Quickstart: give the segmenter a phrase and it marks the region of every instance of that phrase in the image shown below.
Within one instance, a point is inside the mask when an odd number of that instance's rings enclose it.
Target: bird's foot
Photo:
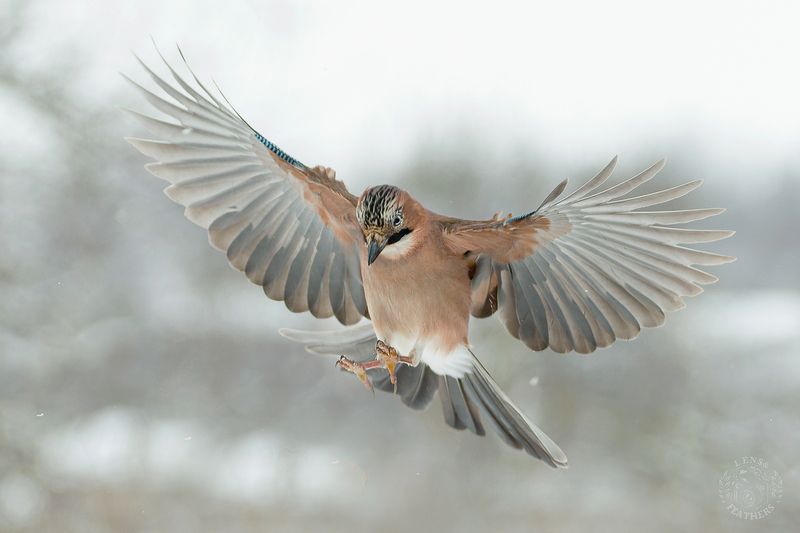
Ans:
[[[413,358],[399,355],[396,349],[380,340],[376,342],[376,360],[380,361],[382,365],[389,372],[390,381],[394,388],[395,394],[397,390],[397,384],[396,371],[398,364],[405,364],[413,366],[414,363]]]
[[[364,363],[354,361],[342,355],[336,362],[334,365],[348,372],[352,372],[368,390],[374,392],[374,388],[367,374],[367,364],[374,363],[371,361]]]
[[[397,381],[396,372],[399,364],[405,364],[413,366],[414,362],[413,358],[399,355],[396,349],[390,346],[382,341],[378,340],[376,344],[376,355],[374,360],[362,362],[354,361],[342,355],[336,362],[336,366],[354,374],[368,390],[374,391],[374,388],[367,374],[367,371],[376,368],[384,368],[389,372],[390,381],[394,387],[395,393],[397,389]]]

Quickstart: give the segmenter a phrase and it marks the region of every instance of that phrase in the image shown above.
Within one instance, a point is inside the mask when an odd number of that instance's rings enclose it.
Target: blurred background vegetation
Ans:
[[[797,199],[800,191],[797,37],[784,32],[792,4],[725,3],[723,10],[657,2],[654,18],[636,3],[614,3],[598,13],[587,3],[556,8],[447,4],[440,6],[306,2],[3,2],[0,8],[0,334],[0,532],[189,531],[573,531],[791,531],[800,525],[799,389],[800,293]],[[322,359],[276,336],[277,327],[336,327],[290,313],[247,283],[161,193],[162,184],[142,170],[143,160],[121,137],[144,134],[116,106],[145,107],[115,73],[118,69],[145,81],[127,48],[155,63],[151,32],[174,61],[173,41],[180,41],[201,79],[214,77],[253,125],[303,161],[333,166],[354,192],[373,182],[397,182],[439,211],[473,217],[529,209],[565,175],[584,180],[619,152],[623,177],[667,154],[670,163],[653,188],[704,177],[707,184],[680,205],[728,207],[728,212],[706,226],[739,231],[714,249],[740,259],[715,271],[722,279],[660,328],[587,357],[528,352],[494,320],[474,322],[474,346],[511,397],[567,451],[571,469],[558,472],[506,447],[493,436],[482,439],[446,428],[437,402],[420,415],[385,393],[372,397]],[[771,517],[752,523],[729,516],[718,496],[718,479],[738,456],[762,456],[783,477],[784,497]],[[652,40],[638,40],[643,24]]]

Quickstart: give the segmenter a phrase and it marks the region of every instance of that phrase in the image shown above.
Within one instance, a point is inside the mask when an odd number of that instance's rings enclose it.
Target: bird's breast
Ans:
[[[371,265],[362,264],[362,275],[367,303],[376,334],[403,354],[411,355],[416,351],[416,357],[421,357],[424,350],[445,354],[467,345],[470,302],[470,290],[467,266],[460,257],[451,255],[440,249],[423,246],[416,251],[401,258],[380,257]]]

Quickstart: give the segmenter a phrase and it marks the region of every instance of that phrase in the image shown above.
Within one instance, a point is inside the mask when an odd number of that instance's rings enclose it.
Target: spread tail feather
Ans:
[[[459,378],[437,374],[427,365],[421,362],[416,366],[401,365],[397,371],[397,392],[404,404],[415,409],[425,408],[438,390],[446,423],[457,430],[467,429],[478,435],[486,435],[482,420],[489,424],[506,443],[514,448],[521,449],[555,467],[565,468],[567,464],[566,455],[546,434],[529,420],[510,400],[471,351],[472,371]],[[377,339],[370,323],[366,323],[333,331],[302,331],[285,329],[279,330],[282,336],[304,344],[309,352],[322,354],[342,354],[364,360],[374,357],[374,347]],[[392,393],[394,389],[385,370],[377,370],[373,378],[373,384],[376,389]]]
[[[445,417],[450,425],[457,428],[469,428],[478,435],[484,434],[479,418],[474,416],[476,404],[487,421],[507,444],[518,449],[524,449],[527,453],[544,461],[554,467],[565,468],[569,465],[566,455],[553,440],[534,424],[518,409],[501,389],[478,359],[473,355],[473,371],[460,379],[448,378],[443,380],[447,386],[445,391],[440,385],[440,394],[445,402],[445,394],[449,398],[453,397],[453,382],[457,382],[458,388],[466,394],[450,402],[457,418],[455,425],[448,418],[448,408],[445,406]],[[467,400],[465,409],[462,400]]]

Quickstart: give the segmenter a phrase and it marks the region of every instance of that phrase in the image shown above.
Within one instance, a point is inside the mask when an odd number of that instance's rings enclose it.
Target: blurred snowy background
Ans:
[[[1,0],[0,5],[0,382],[0,532],[426,531],[797,531],[800,524],[800,252],[797,235],[800,190],[799,5],[791,1],[663,2],[370,2],[144,1],[128,2]],[[530,209],[563,177],[584,180],[619,153],[619,177],[626,177],[665,155],[670,161],[653,188],[704,177],[705,186],[680,205],[729,208],[706,226],[739,231],[713,249],[740,259],[713,271],[722,280],[657,329],[587,357],[528,352],[493,319],[475,323],[474,345],[507,392],[568,452],[572,468],[558,472],[506,447],[493,435],[482,439],[446,428],[437,402],[420,415],[387,394],[368,395],[355,380],[277,336],[277,327],[318,327],[309,315],[292,315],[231,268],[142,168],[144,161],[121,137],[145,133],[116,107],[147,108],[116,72],[148,82],[128,50],[157,66],[151,34],[173,62],[178,41],[201,79],[215,79],[250,123],[304,162],[331,165],[356,193],[368,184],[396,181],[437,210],[472,217]],[[729,516],[718,496],[719,477],[742,455],[762,456],[783,478],[784,496],[770,517],[752,523]]]

